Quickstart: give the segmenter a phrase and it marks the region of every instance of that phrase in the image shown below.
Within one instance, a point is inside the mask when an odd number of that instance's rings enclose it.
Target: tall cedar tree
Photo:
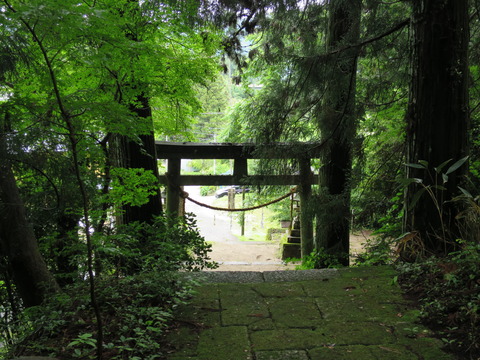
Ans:
[[[149,129],[148,133],[138,134],[135,140],[125,135],[115,135],[112,144],[115,148],[115,165],[129,169],[141,168],[151,171],[158,179],[159,175],[157,160],[157,155],[155,146],[154,131],[151,108],[149,98],[145,90],[138,92],[134,102],[130,105],[130,109],[135,116]],[[162,212],[162,206],[160,190],[158,189],[154,195],[149,196],[148,202],[139,206],[134,206],[126,203],[123,207],[123,211],[121,222],[127,224],[138,221],[139,222],[152,223],[154,216],[159,216]],[[138,1],[134,0],[127,0],[125,6],[127,10],[120,12],[126,17],[132,20],[132,24],[126,28],[125,36],[130,40],[134,42],[141,41],[139,37],[134,31],[141,31],[141,25],[134,23],[136,21],[147,25],[148,21],[143,18],[141,10]],[[133,90],[137,86],[132,84]],[[135,82],[136,78],[131,81]]]
[[[16,287],[23,301],[24,306],[28,307],[41,304],[46,297],[57,290],[58,286],[48,269],[38,247],[37,240],[32,227],[27,219],[25,206],[20,195],[7,153],[6,132],[2,132],[0,138],[0,255],[8,258],[8,264],[12,272]]]
[[[467,132],[469,128],[468,93],[467,83],[469,74],[467,63],[469,32],[467,0],[450,0],[446,1],[426,0],[413,1],[413,48],[411,88],[407,119],[408,163],[415,164],[423,160],[429,162],[431,179],[425,170],[412,167],[408,167],[408,178],[422,178],[426,187],[445,182],[433,169],[448,160],[454,162],[468,155],[468,141]],[[447,203],[458,191],[458,187],[467,171],[467,166],[465,165],[448,175],[448,180],[444,185],[445,189],[433,188],[435,198],[444,209],[441,217],[432,197],[424,195],[413,208],[408,208],[406,212],[406,227],[408,231],[417,231],[428,251],[437,253],[451,250],[448,242],[456,239],[459,235],[455,219],[456,212],[452,205]],[[411,184],[407,191],[407,205],[411,203],[413,198],[420,188]]]
[[[352,45],[358,42],[359,36],[361,1],[344,1],[332,0],[329,5],[329,25],[327,41],[327,51],[337,50],[344,47],[345,49],[331,56],[330,61],[331,76],[327,80],[323,104],[320,108],[318,118],[318,127],[324,142],[319,175],[319,183],[321,191],[320,210],[317,216],[317,221],[315,245],[318,250],[322,249],[336,258],[344,265],[349,265],[349,225],[350,203],[350,176],[352,164],[352,143],[356,133],[355,90],[358,49]]]

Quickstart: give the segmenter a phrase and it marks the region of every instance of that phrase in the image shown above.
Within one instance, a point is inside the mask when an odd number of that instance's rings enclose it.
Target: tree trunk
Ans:
[[[358,49],[352,48],[340,52],[331,58],[329,64],[331,75],[327,81],[324,98],[318,125],[324,144],[321,160],[320,178],[319,182],[321,195],[318,207],[315,245],[317,250],[323,250],[344,265],[349,265],[350,183],[350,175],[352,163],[352,142],[356,133],[355,92],[357,61]],[[347,1],[330,1],[329,33],[327,39],[327,52],[358,42],[361,4],[361,0]]]
[[[115,155],[112,163],[116,166],[127,168],[142,168],[146,170],[151,170],[156,177],[159,178],[154,133],[154,129],[150,104],[148,95],[144,92],[138,92],[135,104],[130,104],[130,109],[138,118],[142,123],[140,127],[144,129],[149,129],[148,133],[138,134],[139,142],[134,141],[127,136],[121,135],[114,136],[113,143]],[[149,197],[149,202],[141,206],[124,205],[123,210],[123,214],[120,223],[126,224],[137,221],[142,222],[151,223],[154,216],[162,214],[162,206],[160,188],[158,188],[156,194]],[[131,19],[142,19],[143,15],[137,0],[128,0],[126,1],[133,6],[128,6],[128,13],[125,13],[126,9],[120,6],[118,10],[121,15]],[[147,25],[149,20],[146,19],[140,23],[133,22],[125,28],[125,36],[130,40],[136,42],[141,41],[136,32],[140,28]],[[135,91],[137,87],[133,78],[133,83],[126,86]]]
[[[412,77],[409,106],[407,116],[408,163],[417,164],[420,159],[429,162],[431,178],[424,170],[408,167],[408,178],[422,178],[426,186],[443,183],[442,178],[436,174],[433,168],[450,159],[454,162],[468,155],[468,139],[467,135],[469,127],[468,92],[467,84],[468,76],[467,56],[469,39],[468,0],[419,0],[413,2],[413,40]],[[428,251],[436,253],[448,251],[447,242],[456,238],[459,234],[455,222],[455,212],[452,206],[445,206],[444,202],[450,200],[457,192],[457,188],[467,171],[467,166],[465,165],[449,175],[445,190],[434,189],[434,195],[443,209],[443,217],[439,215],[438,208],[434,203],[432,198],[424,194],[414,208],[407,209],[405,219],[406,230],[418,232]],[[409,204],[420,187],[412,185],[406,191],[406,204]]]
[[[31,226],[27,220],[24,204],[21,199],[19,191],[12,171],[9,163],[4,157],[0,162],[0,251],[7,256],[9,264],[12,270],[14,281],[17,289],[23,301],[24,306],[28,307],[38,305],[49,295],[58,290],[58,286],[49,271],[39,250],[35,235]]]
[[[134,141],[123,135],[116,135],[114,138],[114,145],[115,153],[113,163],[117,166],[128,168],[142,168],[146,170],[151,170],[156,177],[159,177],[157,158],[153,128],[151,109],[148,100],[145,96],[141,95],[137,98],[142,106],[131,109],[138,117],[142,121],[148,122],[148,127],[152,129],[151,133],[138,136],[140,143]],[[123,209],[122,223],[127,224],[135,221],[151,223],[154,216],[162,214],[162,206],[160,190],[158,187],[157,193],[149,198],[149,202],[141,206],[137,206],[125,205]]]
[[[62,288],[67,285],[73,284],[75,279],[78,277],[78,265],[71,261],[74,257],[79,255],[78,246],[80,242],[77,232],[80,220],[76,214],[70,214],[65,211],[57,218],[57,228],[58,234],[55,243],[53,244],[55,256],[56,270],[56,279],[58,284]]]

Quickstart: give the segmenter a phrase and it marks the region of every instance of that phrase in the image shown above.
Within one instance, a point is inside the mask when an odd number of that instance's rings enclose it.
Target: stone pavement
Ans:
[[[359,360],[383,359],[392,360],[422,359],[446,360],[455,358],[441,350],[441,342],[417,321],[418,312],[401,296],[401,292],[394,280],[395,272],[389,267],[367,267],[338,270],[287,271],[258,273],[228,272],[206,272],[201,274],[203,282],[190,302],[179,309],[176,316],[176,326],[170,330],[167,336],[168,360],[326,360],[346,359]]]

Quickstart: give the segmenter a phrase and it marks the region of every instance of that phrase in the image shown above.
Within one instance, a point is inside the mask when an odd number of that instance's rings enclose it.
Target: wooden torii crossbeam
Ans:
[[[318,158],[322,147],[320,143],[285,143],[257,145],[253,144],[225,143],[216,143],[164,142],[156,141],[157,159],[167,159],[167,173],[160,176],[160,183],[167,186],[167,211],[171,213],[178,213],[180,202],[180,187],[190,185],[297,185],[300,196],[300,209],[307,208],[303,205],[311,195],[311,185],[318,182],[318,175],[314,175],[311,170],[311,158]],[[181,159],[234,159],[233,175],[181,175]],[[299,174],[272,175],[249,175],[247,159],[297,159],[299,166]],[[302,235],[302,256],[310,253],[313,241],[313,230],[311,217],[301,210]]]
[[[167,185],[173,182],[178,186],[191,185],[253,185],[257,184],[268,185],[298,185],[302,175],[310,176],[312,184],[316,178],[308,168],[308,174],[301,174],[301,165],[299,174],[271,175],[248,175],[247,159],[296,159],[300,162],[310,161],[311,158],[318,158],[319,148],[318,144],[309,143],[299,144],[286,144],[264,145],[220,143],[182,143],[162,142],[156,141],[157,158],[162,159],[168,159],[167,175],[161,177],[161,183]],[[180,164],[182,159],[234,159],[233,175],[180,175]]]

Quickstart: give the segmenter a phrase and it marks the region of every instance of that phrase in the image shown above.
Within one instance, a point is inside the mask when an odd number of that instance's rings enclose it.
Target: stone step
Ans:
[[[282,245],[282,259],[284,260],[290,258],[301,258],[301,248],[300,244],[294,243],[285,243],[283,244]]]
[[[297,236],[290,236],[287,238],[287,242],[289,243],[300,244],[301,242],[301,238]]]
[[[299,237],[301,236],[300,232],[301,233],[300,229],[292,229],[290,235],[290,236],[295,237]]]

